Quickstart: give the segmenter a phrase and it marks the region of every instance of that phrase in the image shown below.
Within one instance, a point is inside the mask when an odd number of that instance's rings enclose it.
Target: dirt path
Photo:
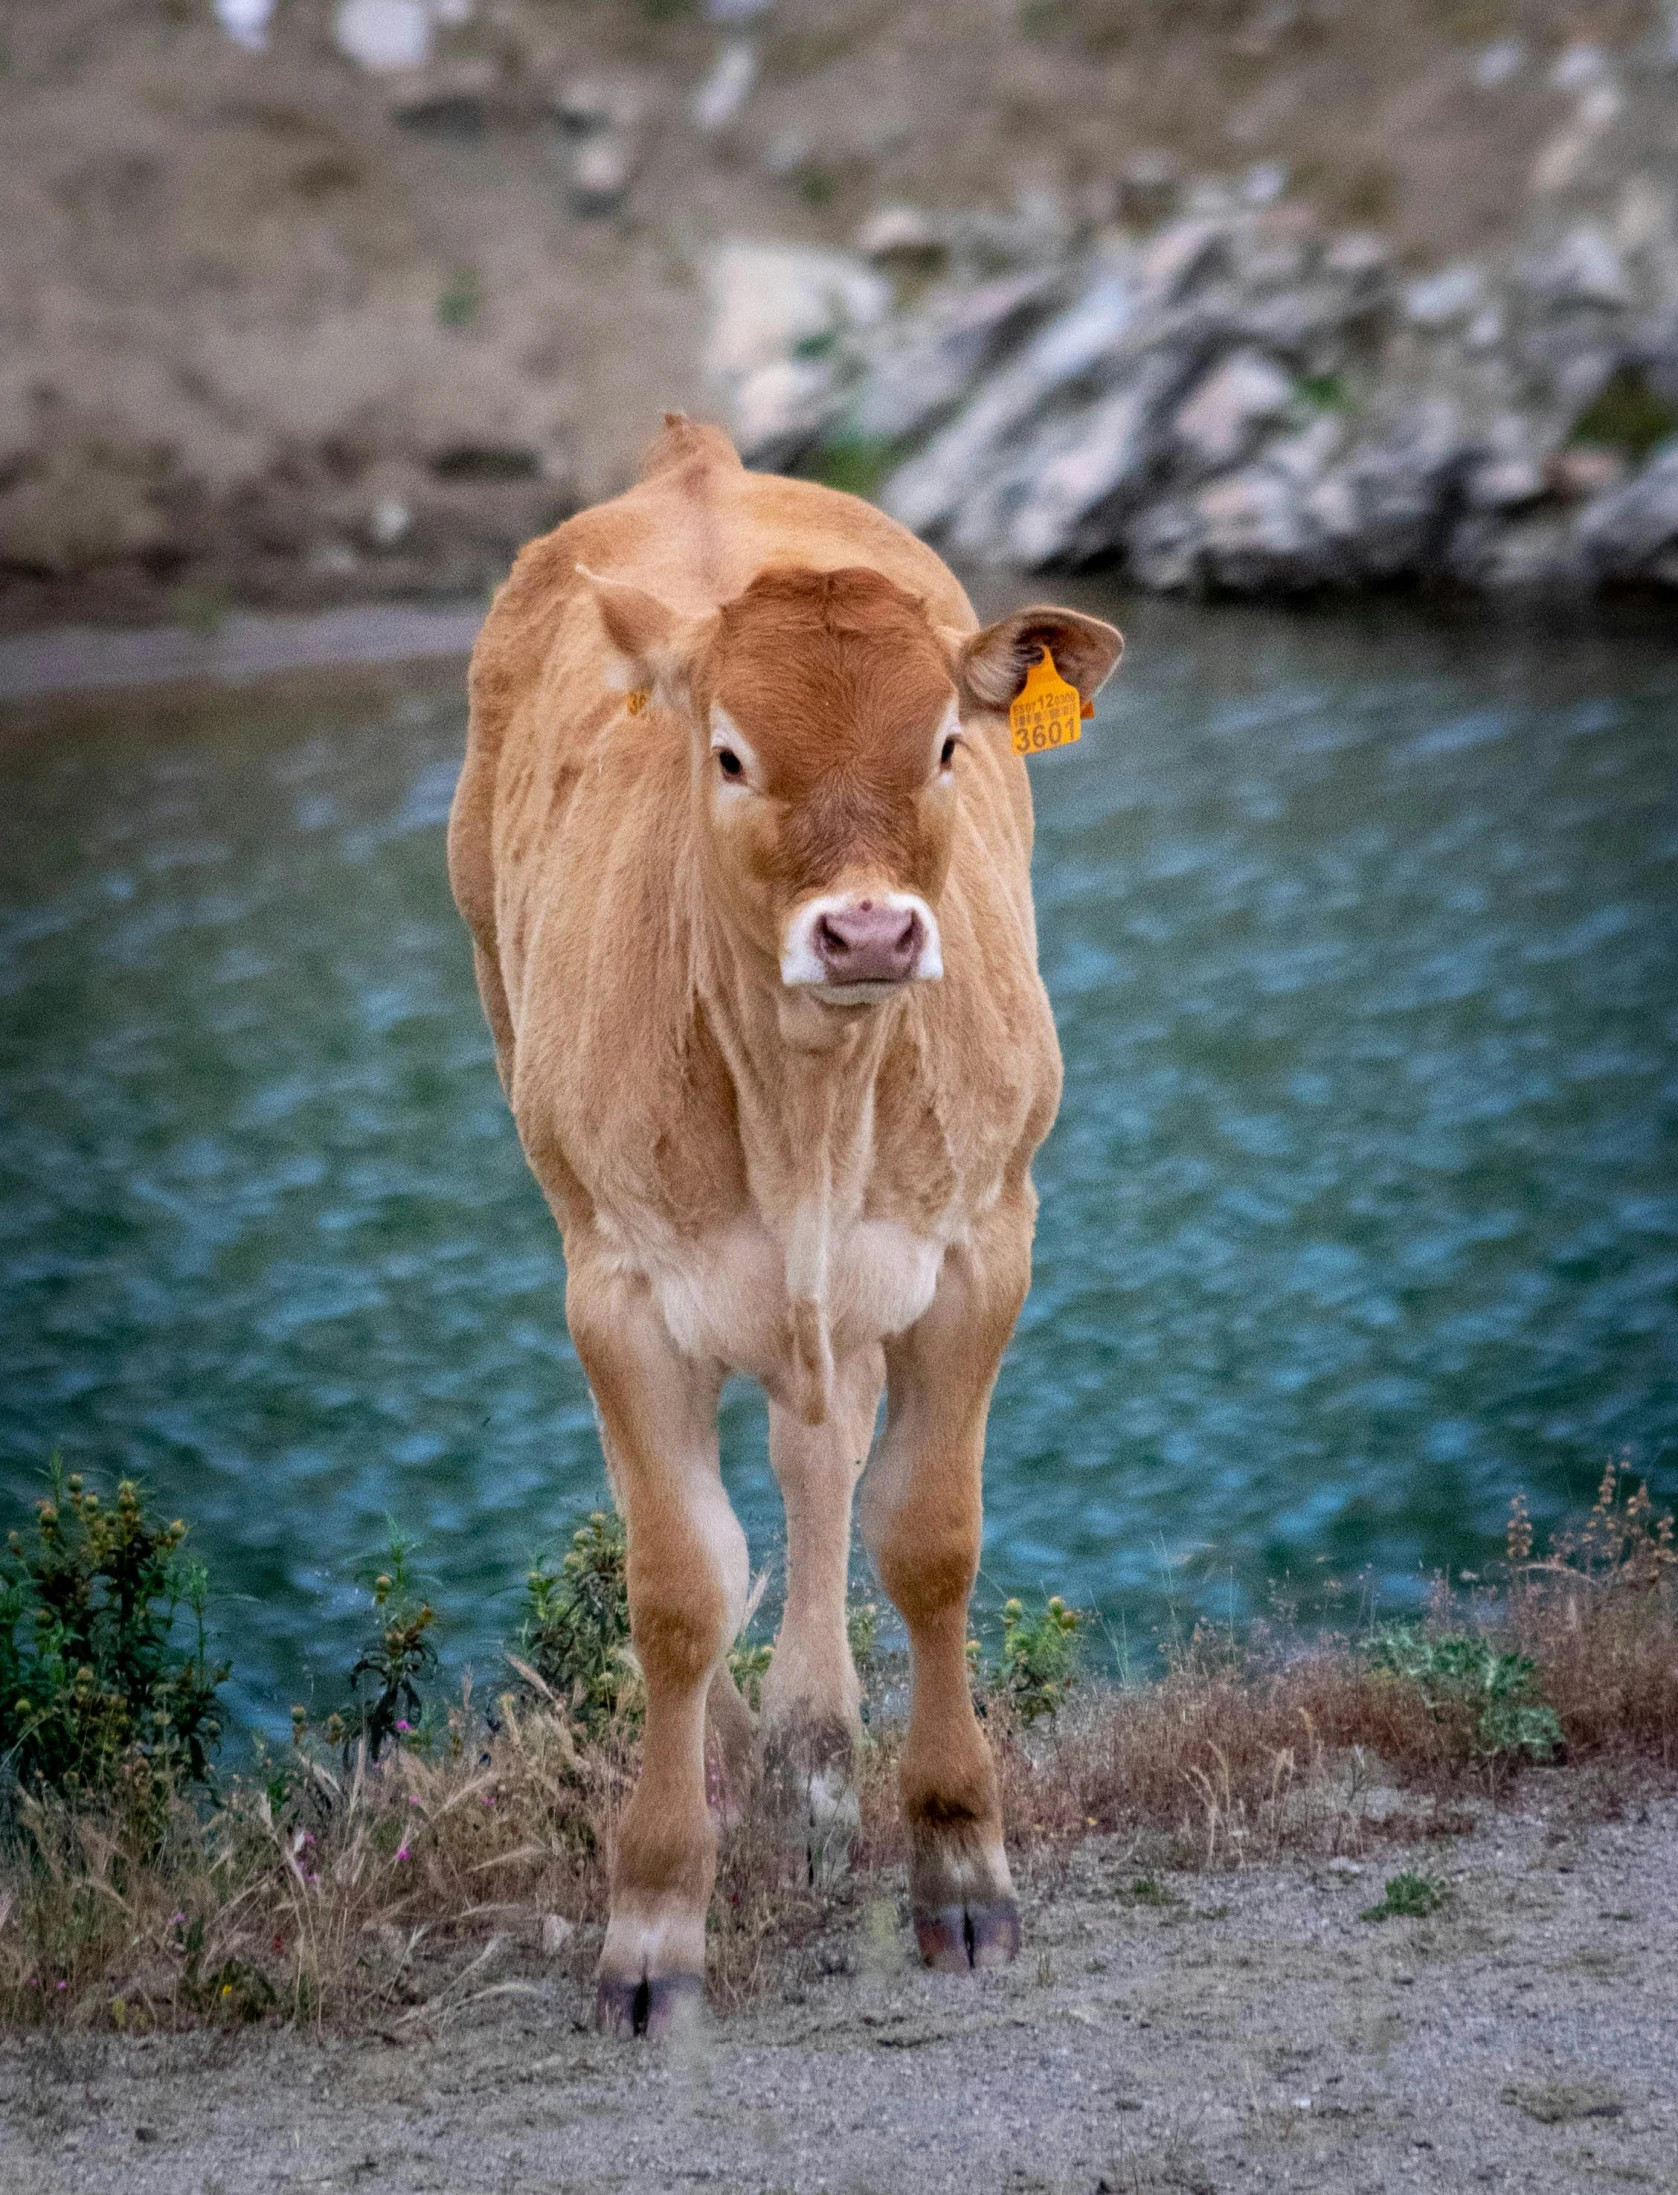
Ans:
[[[908,1969],[896,1915],[877,1906],[853,1944],[820,1947],[802,1976],[674,2049],[609,2046],[584,2030],[585,1988],[569,1979],[492,1997],[410,2041],[255,2034],[11,2044],[0,2058],[0,2189],[33,2195],[221,2195],[272,2188],[513,2195],[627,2187],[983,2195],[1284,2188],[1328,2191],[1678,2189],[1678,1802],[1633,1804],[1619,1823],[1578,1824],[1566,1776],[1531,1778],[1525,1806],[1458,1844],[1380,1855],[1356,1875],[1315,1864],[1160,1880],[1169,1903],[1134,1895],[1135,1869],[1113,1848],[1085,1847],[1058,1897],[1030,1902],[1027,1952],[1009,1973],[966,1984]],[[1405,1866],[1437,1871],[1453,1892],[1446,1910],[1427,1920],[1361,1920],[1388,1876]]]

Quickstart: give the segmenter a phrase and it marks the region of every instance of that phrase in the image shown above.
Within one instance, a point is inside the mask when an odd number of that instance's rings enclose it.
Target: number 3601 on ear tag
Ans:
[[[1009,719],[1014,751],[1023,757],[1081,739],[1080,718],[1093,714],[1093,709],[1082,703],[1079,691],[1058,673],[1050,651],[1045,645],[1037,662],[1031,667],[1021,691],[1010,707]]]

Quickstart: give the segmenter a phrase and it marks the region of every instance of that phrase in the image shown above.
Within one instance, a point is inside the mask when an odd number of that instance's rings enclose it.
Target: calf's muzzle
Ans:
[[[825,911],[815,925],[813,942],[827,981],[834,984],[907,981],[915,972],[924,944],[924,925],[917,909],[889,905],[864,897]]]

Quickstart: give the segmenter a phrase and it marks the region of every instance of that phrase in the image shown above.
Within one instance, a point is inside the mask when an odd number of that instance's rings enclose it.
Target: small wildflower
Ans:
[[[405,1840],[396,1851],[395,1858],[398,1863],[405,1862],[410,1859],[410,1847]]]

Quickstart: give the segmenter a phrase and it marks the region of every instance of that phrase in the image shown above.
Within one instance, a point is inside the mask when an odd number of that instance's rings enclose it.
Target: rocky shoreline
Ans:
[[[1522,236],[1499,260],[1464,260],[1416,277],[1378,231],[1328,228],[1263,165],[1236,182],[1157,183],[1168,209],[1151,227],[1116,223],[1076,244],[1029,219],[936,218],[904,206],[874,217],[851,252],[735,244],[712,262],[710,371],[750,463],[792,466],[864,491],[962,561],[1026,571],[1115,563],[1146,589],[1268,596],[1407,584],[1559,596],[1614,590],[1678,591],[1678,216],[1672,188],[1651,167],[1624,179],[1611,205],[1541,191]],[[1593,49],[1577,48],[1580,133],[1632,96]],[[1668,110],[1671,88],[1651,82],[1640,95]]]
[[[0,630],[169,623],[209,631],[231,614],[485,596],[524,539],[623,485],[665,407],[729,416],[758,464],[790,464],[882,498],[963,560],[1017,568],[1115,562],[1143,586],[1279,594],[1419,583],[1550,600],[1627,587],[1671,598],[1678,484],[1678,0],[1535,0],[1448,11],[1418,0],[1371,12],[1331,0],[1215,0],[1164,12],[1108,0],[682,0],[558,8],[544,0],[57,0],[6,25],[0,98]]]

